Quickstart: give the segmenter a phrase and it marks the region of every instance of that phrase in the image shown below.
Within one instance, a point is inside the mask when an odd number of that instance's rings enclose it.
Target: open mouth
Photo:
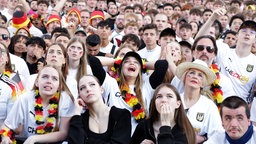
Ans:
[[[135,72],[136,69],[131,67],[127,69],[129,70],[127,71]]]
[[[42,87],[46,90],[51,90],[53,88],[49,86],[47,86]]]

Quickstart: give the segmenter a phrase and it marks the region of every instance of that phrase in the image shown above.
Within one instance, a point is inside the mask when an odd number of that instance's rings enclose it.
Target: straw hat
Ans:
[[[191,62],[184,62],[178,65],[177,69],[176,70],[176,75],[179,79],[183,79],[184,78],[184,74],[190,69],[196,69],[201,71],[206,75],[206,79],[204,85],[205,86],[212,84],[216,79],[216,76],[213,71],[211,71],[207,64],[204,61],[197,59],[195,61]]]

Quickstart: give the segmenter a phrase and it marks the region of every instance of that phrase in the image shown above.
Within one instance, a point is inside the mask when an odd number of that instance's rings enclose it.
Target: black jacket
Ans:
[[[76,115],[71,118],[68,136],[68,143],[71,144],[129,144],[130,142],[131,128],[131,116],[129,111],[125,109],[120,109],[113,106],[110,111],[109,118],[108,127],[106,132],[101,134],[97,134],[89,130],[89,112],[87,111],[80,116]]]
[[[164,126],[160,127],[158,136],[156,140],[154,133],[153,124],[151,120],[147,119],[139,123],[136,128],[131,139],[131,144],[139,144],[145,139],[151,140],[155,143],[158,142],[158,144],[188,144],[186,136],[184,132],[182,132],[181,128],[176,125],[172,128],[168,126]]]

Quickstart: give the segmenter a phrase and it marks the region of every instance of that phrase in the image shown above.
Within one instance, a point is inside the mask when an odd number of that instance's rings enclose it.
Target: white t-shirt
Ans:
[[[159,59],[161,54],[161,47],[157,45],[156,46],[154,49],[150,50],[149,51],[146,47],[142,49],[137,52],[141,57],[142,58],[144,58],[148,60],[149,61],[155,61]]]
[[[228,46],[222,45],[222,47],[219,47],[217,57],[217,62],[220,69],[223,74],[230,78],[232,85],[233,83],[233,88],[236,95],[242,98],[247,102],[253,101],[249,98],[250,92],[250,91],[255,81],[256,77],[256,56],[252,54],[246,57],[242,58],[238,57],[236,53],[235,49],[230,49]]]
[[[7,8],[3,8],[5,9],[1,11],[1,14],[5,16],[7,18],[7,22],[11,20],[13,16],[11,16],[13,15],[8,12],[9,9]]]
[[[79,98],[78,97],[78,83],[76,79],[76,74],[77,76],[78,69],[73,69],[69,68],[68,70],[68,74],[66,79],[66,83],[68,87],[75,99]],[[92,71],[90,66],[88,64],[87,66],[87,74],[92,75]]]
[[[33,25],[29,28],[29,30],[31,35],[34,36],[41,37],[43,34],[41,30],[37,28]],[[10,37],[12,37],[15,33],[17,30],[17,28],[16,28],[11,25],[8,27],[8,31],[10,32]]]
[[[208,138],[209,138],[213,135],[215,131],[222,130],[223,130],[221,119],[217,106],[215,105],[213,101],[206,97],[202,95],[200,95],[200,97],[198,101],[187,110],[187,116],[195,131],[197,133],[200,135],[203,135],[207,133]],[[185,110],[187,108],[184,101],[184,94],[181,94],[181,99]]]
[[[107,74],[102,86],[104,88],[104,92],[103,96],[105,101],[109,107],[114,106],[115,106],[118,108],[124,108],[130,111],[131,113],[133,110],[133,108],[128,105],[123,99],[121,96],[119,87],[115,79],[111,77]],[[150,104],[154,91],[149,82],[149,77],[145,75],[143,75],[143,80],[142,89],[142,93],[144,104],[145,113],[148,114],[149,112],[149,108]],[[132,128],[132,135],[137,125],[138,124],[133,116],[132,116],[131,120]],[[134,87],[134,85],[131,85],[130,88],[131,93],[134,94],[135,94]]]
[[[17,99],[6,119],[4,122],[7,127],[13,130],[17,129],[19,126],[19,124],[22,124],[23,128],[21,134],[18,136],[21,138],[26,138],[32,135],[35,135],[35,131],[37,126],[35,118],[35,92],[33,91],[29,91]],[[62,117],[72,117],[74,113],[74,104],[69,96],[64,92],[62,92],[61,95],[59,103],[59,112],[58,117],[59,115],[58,121]],[[45,119],[48,115],[48,111],[47,113],[48,108],[43,108],[43,111],[44,121],[46,121]],[[55,128],[55,124],[54,122],[54,126]],[[57,123],[60,124],[60,122]]]
[[[25,88],[26,88],[27,80],[28,79],[30,75],[29,70],[25,61],[21,58],[10,53],[9,53],[12,66],[12,68],[14,72],[18,72],[21,80],[24,87]]]
[[[225,136],[225,131],[219,131],[215,133],[214,134],[214,135],[205,142],[203,143],[206,144],[216,144],[216,142],[219,144],[230,144],[227,140]],[[256,144],[256,130],[254,126],[253,127],[253,134],[251,138],[246,144]]]
[[[251,121],[256,122],[256,98],[254,98],[251,106],[250,113],[251,114],[250,119]]]
[[[109,42],[109,44],[105,47],[101,47],[100,50],[101,52],[106,53],[111,53],[112,47],[114,46],[113,43]],[[115,55],[115,54],[118,49],[118,48],[119,47],[115,46],[113,55]]]
[[[7,115],[10,111],[14,103],[15,99],[12,98],[12,90],[9,85],[4,82],[1,79],[0,82],[0,98],[1,96],[0,101],[0,125],[1,127],[3,123],[7,116]]]

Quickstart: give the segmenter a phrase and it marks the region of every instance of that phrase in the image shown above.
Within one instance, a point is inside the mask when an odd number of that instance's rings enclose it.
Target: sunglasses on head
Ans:
[[[215,48],[211,46],[199,45],[196,47],[197,52],[198,51],[203,51],[206,47],[207,52],[212,53],[215,51]]]
[[[9,36],[6,34],[1,34],[3,40],[8,40]]]

